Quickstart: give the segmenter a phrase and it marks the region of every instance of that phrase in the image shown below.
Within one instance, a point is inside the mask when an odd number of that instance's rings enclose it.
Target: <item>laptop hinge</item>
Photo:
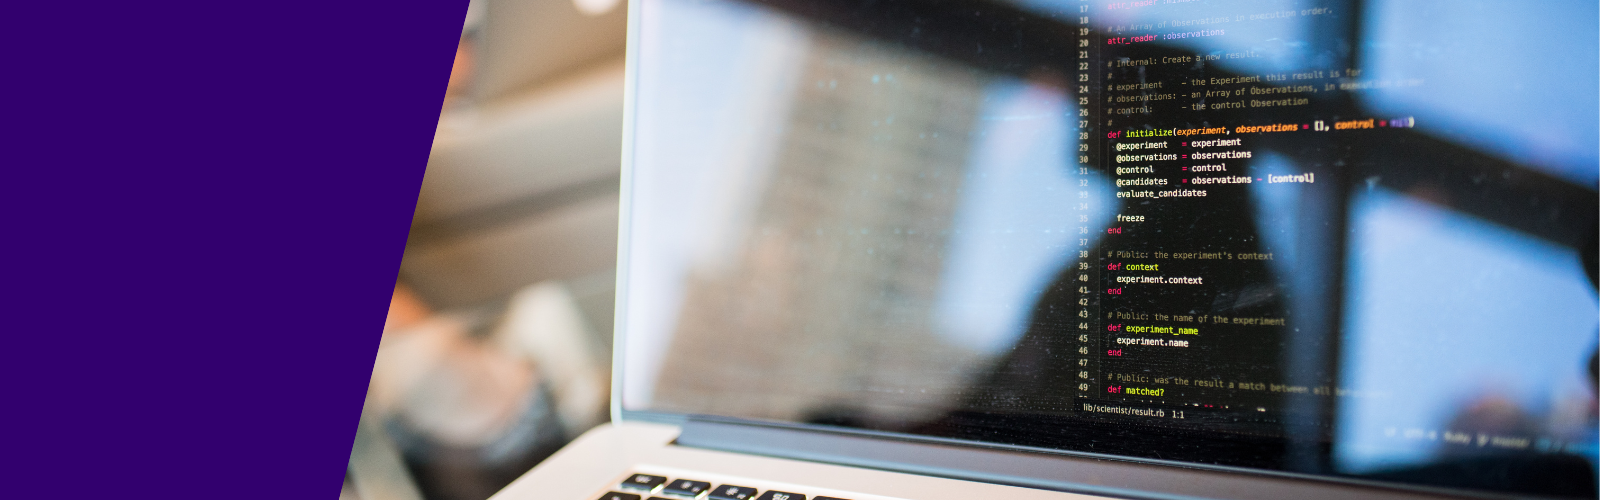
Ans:
[[[931,441],[913,440],[886,434],[844,430],[825,430],[697,417],[688,418],[675,445],[716,450],[1039,489],[1130,498],[1169,499],[1218,498],[1307,500],[1360,497],[1365,498],[1412,499],[1459,498],[1460,492],[1403,491],[1378,485],[1308,480],[1264,474],[1207,470],[1049,453],[1041,453]]]

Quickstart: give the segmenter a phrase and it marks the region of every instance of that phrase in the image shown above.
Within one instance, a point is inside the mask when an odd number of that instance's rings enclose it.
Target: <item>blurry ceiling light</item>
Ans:
[[[621,0],[573,0],[574,6],[581,12],[587,15],[594,16],[598,16],[606,13],[612,10],[619,4]]]

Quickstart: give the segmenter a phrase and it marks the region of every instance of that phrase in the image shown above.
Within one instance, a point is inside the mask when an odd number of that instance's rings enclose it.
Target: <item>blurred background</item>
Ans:
[[[341,496],[361,500],[485,499],[576,436],[606,419],[614,289],[627,4],[620,0],[472,0],[464,18],[462,34]]]

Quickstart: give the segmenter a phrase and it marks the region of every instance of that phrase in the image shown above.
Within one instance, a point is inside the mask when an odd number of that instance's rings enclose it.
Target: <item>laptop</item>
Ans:
[[[636,0],[630,4],[626,125],[611,422],[584,435],[496,495],[495,499],[870,500],[1132,498],[1594,498],[1597,492],[1596,356],[1600,317],[1596,288],[1597,179],[1600,175],[1600,15],[1594,2],[1110,0]]]

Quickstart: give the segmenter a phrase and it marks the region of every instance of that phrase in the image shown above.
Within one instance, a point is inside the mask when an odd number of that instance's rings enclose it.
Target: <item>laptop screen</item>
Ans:
[[[1107,0],[644,0],[636,2],[621,301],[623,410],[853,429],[1187,463],[1512,493],[1594,496],[1597,466],[1596,188],[1600,172],[1600,14],[1595,3],[1437,0],[1309,1]]]

